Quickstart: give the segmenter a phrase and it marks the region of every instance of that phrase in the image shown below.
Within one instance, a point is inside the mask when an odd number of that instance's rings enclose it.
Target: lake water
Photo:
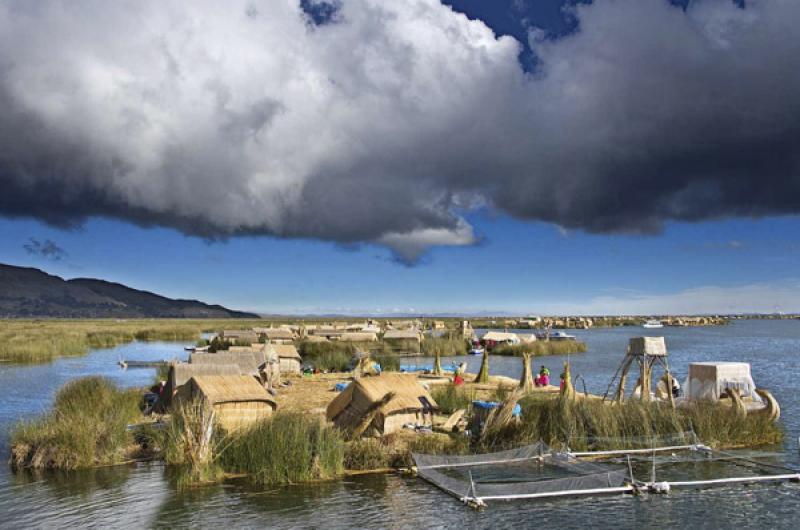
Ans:
[[[158,464],[139,464],[84,472],[32,474],[13,474],[6,465],[0,466],[0,528],[105,527],[219,528],[224,527],[325,528],[590,528],[594,527],[795,528],[800,514],[800,488],[795,484],[674,491],[668,495],[635,497],[625,496],[550,501],[494,503],[484,512],[474,512],[423,481],[397,475],[365,476],[309,486],[280,487],[265,491],[254,490],[239,482],[179,493],[168,470]],[[589,392],[604,392],[625,351],[628,338],[639,335],[666,336],[672,371],[683,381],[689,361],[730,360],[749,362],[757,385],[770,389],[781,404],[787,436],[783,449],[788,463],[799,468],[798,439],[800,435],[800,397],[797,393],[800,370],[800,321],[736,321],[729,326],[702,328],[666,328],[659,330],[620,328],[575,331],[589,345],[589,353],[570,356],[574,375],[582,374]],[[48,409],[56,390],[68,380],[87,375],[102,374],[123,385],[142,386],[152,382],[154,369],[120,369],[116,364],[118,358],[159,360],[185,357],[181,343],[134,343],[111,349],[94,351],[85,357],[61,359],[47,365],[25,366],[0,364],[0,388],[4,389],[0,410],[0,459],[8,460],[8,430],[15,421]],[[519,377],[520,359],[491,357],[491,373]],[[546,357],[543,363],[558,375],[563,357]],[[469,356],[470,371],[476,371],[481,359]]]

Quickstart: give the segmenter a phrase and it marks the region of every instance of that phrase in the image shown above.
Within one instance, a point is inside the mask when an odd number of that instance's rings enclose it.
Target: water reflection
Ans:
[[[72,497],[88,497],[95,494],[100,490],[119,490],[129,478],[131,473],[131,466],[112,466],[94,469],[69,471],[37,470],[19,470],[12,473],[12,486],[20,488],[33,485],[40,485],[46,487],[52,496],[59,499],[68,499]]]

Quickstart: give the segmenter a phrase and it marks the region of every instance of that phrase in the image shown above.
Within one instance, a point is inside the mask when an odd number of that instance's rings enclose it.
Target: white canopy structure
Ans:
[[[494,331],[490,331],[486,333],[480,338],[484,341],[492,341],[496,343],[500,343],[519,344],[520,340],[519,336],[515,333]]]
[[[689,374],[684,386],[684,393],[687,400],[717,400],[724,395],[727,388],[738,390],[742,398],[749,398],[756,402],[761,403],[762,399],[756,392],[756,387],[751,375],[749,363],[733,362],[698,362],[689,364]]]

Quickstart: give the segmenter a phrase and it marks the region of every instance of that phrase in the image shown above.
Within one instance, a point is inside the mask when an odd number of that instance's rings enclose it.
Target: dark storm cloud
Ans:
[[[407,263],[431,246],[473,244],[477,239],[459,212],[487,206],[522,219],[540,220],[594,232],[657,232],[665,221],[800,213],[800,3],[788,0],[752,1],[743,10],[728,0],[699,0],[682,9],[664,0],[602,0],[575,8],[576,32],[554,40],[530,32],[538,69],[528,74],[518,65],[519,43],[508,37],[498,38],[479,21],[472,21],[433,0],[305,2],[303,6],[334,6],[335,23],[310,26],[300,3],[146,1],[124,4],[87,0],[72,3],[0,1],[0,215],[34,217],[59,226],[72,226],[93,215],[173,227],[186,233],[211,238],[250,234],[323,239],[343,244],[375,242],[389,246]]]
[[[30,238],[28,242],[22,245],[23,247],[28,254],[41,257],[55,261],[60,261],[68,256],[67,252],[53,241],[49,239],[42,241],[35,238]]]

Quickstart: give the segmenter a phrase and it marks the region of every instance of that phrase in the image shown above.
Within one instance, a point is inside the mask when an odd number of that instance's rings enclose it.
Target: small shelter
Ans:
[[[238,351],[222,350],[216,353],[192,353],[189,358],[189,363],[193,365],[223,365],[232,364],[238,366],[241,374],[256,375],[259,371],[259,367],[266,362],[265,351],[261,350]]]
[[[271,346],[278,358],[281,373],[300,373],[301,369],[302,358],[293,344],[275,344]]]
[[[411,353],[421,353],[422,333],[415,329],[405,329],[401,330],[391,329],[385,332],[383,336],[383,341],[396,351],[401,351]]]
[[[430,422],[426,417],[431,415],[438,407],[431,395],[419,382],[415,376],[400,374],[384,374],[379,376],[359,378],[348,385],[327,407],[327,419],[332,422],[339,428],[352,433],[360,427],[362,431],[367,433],[388,434],[398,431],[406,424],[420,425]]]
[[[233,342],[239,344],[250,344],[258,341],[258,336],[253,330],[224,330],[222,333],[222,338],[226,341]]]
[[[310,335],[314,336],[323,337],[329,340],[338,338],[345,333],[345,330],[338,328],[323,327],[319,327],[310,331]]]
[[[278,327],[280,328],[258,328],[258,333],[259,339],[263,340],[268,343],[275,344],[287,344],[292,343],[295,339],[295,334],[291,328]]]
[[[635,363],[639,366],[640,376],[635,386],[634,395],[638,394],[642,400],[649,401],[651,397],[652,371],[657,364],[663,367],[667,390],[672,388],[672,377],[670,373],[667,359],[668,355],[664,337],[635,337],[630,339],[627,353],[607,389],[603,399],[609,398],[612,387],[617,383],[614,397],[614,401],[621,401],[624,396],[628,373],[631,367]],[[667,394],[670,403],[674,406],[673,394],[670,390]]]
[[[189,391],[184,396],[189,399],[202,399],[213,408],[217,416],[217,420],[224,429],[230,432],[271,416],[277,406],[274,399],[257,380],[250,376],[242,375],[213,375],[203,376],[199,375],[191,378],[189,385]],[[182,399],[185,393],[181,393]]]
[[[342,334],[339,338],[339,342],[350,342],[357,343],[376,342],[378,339],[376,333],[372,332],[348,332]]]
[[[496,346],[504,344],[516,345],[520,343],[520,338],[516,333],[493,331],[489,331],[482,336],[481,340],[485,347],[490,349]]]
[[[684,394],[687,400],[718,400],[726,395],[727,389],[735,389],[742,398],[750,398],[760,403],[761,399],[756,392],[756,387],[752,378],[749,364],[740,362],[697,362],[689,364],[689,373],[684,388]]]
[[[241,375],[241,368],[236,363],[222,364],[200,364],[172,363],[169,368],[166,386],[164,393],[164,407],[170,407],[174,397],[180,388],[186,384],[193,376],[210,375]]]

